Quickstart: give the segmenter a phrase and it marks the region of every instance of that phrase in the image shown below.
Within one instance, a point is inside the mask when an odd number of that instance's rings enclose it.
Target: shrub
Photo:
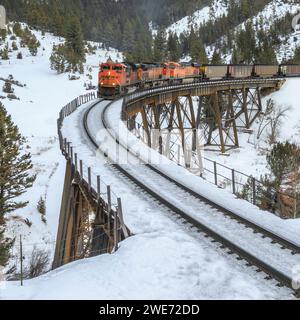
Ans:
[[[39,202],[38,200],[37,208],[38,212],[42,215],[45,215],[46,213],[46,204],[44,199],[42,198],[44,197],[40,197]]]
[[[15,41],[13,41],[12,44],[12,49],[15,51],[19,50],[18,49],[18,47]]]
[[[3,91],[4,93],[13,94],[14,90],[12,87],[12,86],[11,82],[7,81],[6,81],[3,87]]]
[[[276,187],[280,187],[285,176],[292,172],[297,170],[300,165],[300,150],[298,146],[287,141],[283,143],[280,142],[274,145],[274,146],[266,158],[270,169],[275,179],[275,183]]]
[[[50,261],[49,257],[49,253],[46,251],[38,249],[35,247],[32,252],[28,270],[26,270],[25,275],[26,278],[31,279],[39,276],[46,272]]]
[[[6,44],[6,46],[1,50],[0,51],[0,56],[2,60],[9,60],[9,54],[8,56],[9,51],[8,44]]]

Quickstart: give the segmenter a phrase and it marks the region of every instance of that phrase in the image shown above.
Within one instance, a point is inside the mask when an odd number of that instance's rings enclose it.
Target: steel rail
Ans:
[[[125,96],[124,100],[125,100],[126,104],[131,104],[140,100],[146,97],[152,97],[162,93],[170,93],[185,89],[186,90],[191,90],[197,88],[206,87],[204,88],[213,87],[219,85],[229,86],[234,85],[240,85],[249,84],[253,85],[258,84],[265,84],[276,81],[283,81],[287,78],[275,77],[269,78],[262,78],[248,79],[214,80],[196,82],[185,84],[174,85],[160,86],[138,92],[131,93]]]

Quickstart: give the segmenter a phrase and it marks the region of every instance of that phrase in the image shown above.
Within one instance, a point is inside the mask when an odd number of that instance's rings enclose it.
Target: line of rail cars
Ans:
[[[174,62],[166,62],[161,64],[153,63],[133,64],[113,62],[110,58],[106,63],[101,64],[99,74],[99,88],[98,92],[99,96],[112,97],[127,92],[129,87],[142,87],[164,84],[176,84],[187,83],[193,81],[203,81],[227,79],[234,79],[255,78],[260,77],[264,78],[275,77],[292,77],[300,76],[300,65],[238,65],[202,65],[194,63],[188,64],[181,64]]]

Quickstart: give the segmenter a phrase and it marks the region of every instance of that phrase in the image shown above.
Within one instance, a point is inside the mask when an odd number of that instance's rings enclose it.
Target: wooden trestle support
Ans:
[[[123,217],[121,200],[117,198],[115,204],[112,203],[112,195],[109,185],[105,191],[100,193],[100,180],[98,179],[97,191],[92,186],[90,182],[90,172],[89,170],[87,182],[83,177],[82,161],[80,164],[80,169],[77,170],[76,166],[72,164],[71,160],[67,160],[66,171],[57,238],[55,256],[53,264],[53,269],[73,261],[106,253],[110,253],[118,247],[118,243],[129,236],[129,231],[125,225]],[[107,198],[105,201],[101,195],[105,193]]]
[[[169,151],[174,149],[174,145],[181,145],[181,152],[186,155],[192,152],[197,152],[197,148],[216,151],[224,154],[231,149],[239,147],[239,131],[249,130],[256,119],[263,112],[261,98],[265,91],[270,91],[278,90],[282,85],[283,81],[278,79],[270,79],[270,81],[258,80],[252,82],[248,81],[238,83],[228,84],[211,83],[206,87],[199,84],[199,88],[181,88],[177,91],[168,92],[167,86],[165,92],[152,93],[142,98],[125,100],[123,108],[123,120],[127,121],[128,128],[143,139],[148,145],[171,158],[176,156]],[[187,167],[191,164],[186,159],[185,163]]]

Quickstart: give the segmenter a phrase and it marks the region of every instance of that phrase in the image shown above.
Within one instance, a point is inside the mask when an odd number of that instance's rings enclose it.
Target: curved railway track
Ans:
[[[218,242],[222,248],[227,249],[228,252],[236,255],[239,260],[243,259],[247,262],[249,266],[255,266],[259,271],[263,271],[268,275],[266,279],[275,279],[280,285],[286,286],[293,290],[297,298],[300,294],[300,290],[293,289],[293,278],[291,273],[284,271],[260,256],[255,255],[251,250],[247,250],[244,245],[233,240],[223,234],[219,229],[200,219],[189,210],[175,204],[173,200],[154,188],[148,186],[143,178],[135,171],[123,165],[115,163],[111,166],[137,186],[152,197],[158,202],[173,212],[196,229],[210,237],[214,242]],[[182,198],[188,198],[190,202],[200,205],[200,210],[213,210],[218,220],[224,222],[230,226],[236,224],[235,228],[243,228],[242,232],[248,233],[251,228],[251,234],[256,242],[261,244],[268,249],[274,250],[274,255],[278,257],[278,255],[282,256],[284,260],[300,262],[300,246],[297,244],[257,224],[244,218],[185,186],[159,170],[159,168],[149,164],[145,164],[143,168],[143,172],[147,171],[150,174],[154,175],[154,180],[169,185],[169,188],[180,190]],[[89,139],[95,148],[99,148],[98,143],[89,130],[88,119],[90,113],[103,99],[92,104],[85,113],[83,121],[84,128]],[[104,109],[102,113],[102,123],[104,127],[109,130],[105,117],[107,111],[115,101],[111,101]],[[118,138],[112,135],[111,131],[107,130],[111,136],[121,148],[123,148],[134,157],[137,156],[126,146],[122,146]]]

